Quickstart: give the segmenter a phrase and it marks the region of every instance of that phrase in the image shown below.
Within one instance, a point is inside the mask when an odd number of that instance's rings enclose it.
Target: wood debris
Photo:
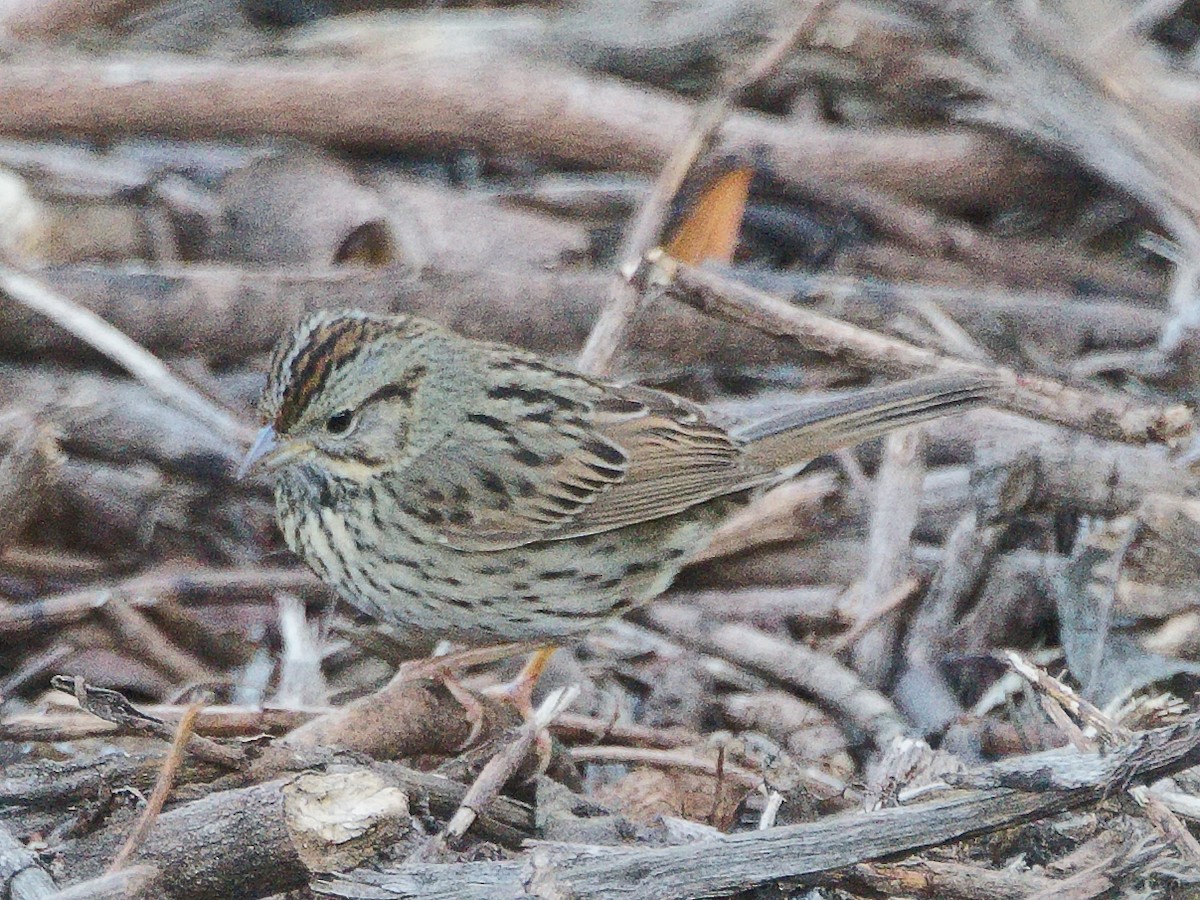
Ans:
[[[705,0],[675,7],[643,0],[451,4],[420,12],[365,0],[213,0],[155,3],[14,0],[0,10],[0,827],[0,898],[690,898],[822,893],[847,897],[1190,897],[1200,883],[1200,514],[1193,409],[1200,393],[1200,193],[1196,91],[1200,19],[1192,4],[1081,0],[1040,4]],[[428,316],[471,336],[518,344],[580,368],[681,392],[738,423],[913,373],[971,371],[995,380],[990,407],[818,461],[732,519],[660,600],[556,653],[527,722],[483,689],[514,675],[519,647],[436,650],[340,606],[282,545],[267,481],[235,479],[274,341],[308,310],[344,307]]]

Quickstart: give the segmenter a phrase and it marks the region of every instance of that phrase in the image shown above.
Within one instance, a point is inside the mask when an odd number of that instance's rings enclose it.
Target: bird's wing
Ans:
[[[469,413],[460,431],[392,476],[392,489],[417,527],[438,542],[469,551],[497,550],[535,542],[591,534],[673,514],[704,500],[748,486],[748,473],[738,444],[722,429],[707,422],[699,408],[658,391],[601,384],[549,366],[533,358],[507,354],[501,367],[489,372],[487,401]]]
[[[759,484],[773,473],[749,466],[738,443],[722,428],[709,422],[701,408],[674,396],[647,389],[622,387],[611,392],[610,403],[637,404],[641,408],[638,416],[607,416],[602,405],[597,416],[597,427],[605,437],[623,448],[628,458],[626,477],[561,527],[555,537],[570,537],[604,531],[676,514],[699,503]]]

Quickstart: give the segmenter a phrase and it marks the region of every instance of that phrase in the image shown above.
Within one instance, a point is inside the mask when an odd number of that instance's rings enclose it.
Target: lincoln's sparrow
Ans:
[[[703,409],[672,394],[583,377],[516,348],[468,340],[420,318],[318,313],[305,320],[277,347],[261,405],[265,426],[242,468],[258,463],[276,472],[277,515],[288,544],[351,605],[425,637],[475,644],[559,639],[586,630],[659,594],[731,509],[816,456],[912,424],[978,405],[992,386],[983,377],[958,375],[911,380],[729,430],[709,422]]]

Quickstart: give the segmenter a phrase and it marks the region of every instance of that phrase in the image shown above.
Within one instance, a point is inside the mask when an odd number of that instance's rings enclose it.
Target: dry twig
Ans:
[[[1000,386],[996,401],[1014,412],[1074,428],[1100,437],[1133,443],[1160,442],[1176,444],[1192,427],[1192,414],[1181,404],[1162,407],[1142,406],[1117,395],[1076,389],[1049,379],[961,361],[794,306],[716,273],[679,263],[652,252],[650,261],[659,268],[661,281],[668,295],[712,315],[797,340],[805,348],[842,358],[873,371],[909,374],[921,372],[976,372],[997,378]]]
[[[558,714],[566,709],[579,693],[577,685],[553,691],[534,713],[533,717],[520,727],[514,740],[509,742],[486,764],[464,796],[459,808],[450,819],[438,840],[443,846],[453,844],[461,838],[476,820],[495,800],[504,786],[516,772],[538,738]]]
[[[640,276],[645,254],[658,243],[672,203],[697,161],[711,146],[717,131],[738,98],[746,89],[772,73],[818,24],[833,4],[830,0],[814,0],[803,16],[742,73],[726,80],[718,94],[696,109],[685,138],[677,143],[669,158],[660,169],[655,183],[627,228],[617,255],[617,271],[611,283],[607,302],[601,311],[577,362],[580,371],[596,375],[610,375],[613,360],[624,339],[624,333],[636,310],[642,291]]]
[[[143,842],[162,810],[174,784],[176,774],[183,760],[188,743],[193,733],[194,722],[203,704],[196,703],[188,707],[180,718],[174,737],[164,759],[153,791],[141,815],[113,860],[106,873],[113,874],[124,868]]]
[[[82,678],[58,675],[51,679],[51,686],[75,697],[81,707],[99,717],[136,733],[150,734],[173,744],[177,732],[167,724],[134,708],[119,692],[87,685]],[[247,757],[242,751],[190,732],[190,727],[186,744],[187,751],[206,761],[227,769],[241,769],[247,765]]]
[[[227,412],[175,376],[160,360],[94,314],[47,288],[38,280],[11,268],[0,267],[0,289],[13,301],[18,302],[47,317],[124,368],[168,402],[215,430],[229,441],[249,445],[253,430],[238,422]]]

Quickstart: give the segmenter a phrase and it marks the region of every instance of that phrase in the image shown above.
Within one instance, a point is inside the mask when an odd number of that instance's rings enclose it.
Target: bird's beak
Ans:
[[[251,447],[241,462],[236,473],[236,477],[239,481],[254,470],[262,466],[271,467],[284,455],[290,456],[287,444],[281,445],[273,427],[269,425],[262,428],[258,433]]]

